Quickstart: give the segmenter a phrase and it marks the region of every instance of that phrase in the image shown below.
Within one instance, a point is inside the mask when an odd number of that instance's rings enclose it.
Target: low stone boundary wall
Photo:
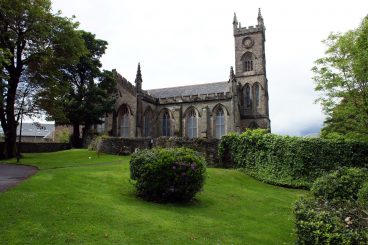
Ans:
[[[31,143],[23,142],[25,143],[21,143],[21,152],[24,153],[38,153],[49,152],[53,152],[71,149],[71,145],[68,143]]]
[[[21,153],[36,153],[53,152],[71,149],[71,145],[67,143],[38,143],[22,142],[21,145]],[[5,142],[0,142],[0,159],[4,159],[5,146]]]
[[[216,139],[196,138],[192,139],[180,137],[160,137],[152,140],[150,139],[133,139],[114,137],[99,137],[94,139],[89,147],[92,150],[96,150],[100,152],[111,154],[122,155],[126,155],[132,153],[137,149],[145,149],[153,147],[161,147],[165,148],[180,147],[185,147],[190,148],[199,152],[203,154],[207,161],[210,166],[221,166],[220,161],[218,154],[218,147],[220,140]]]
[[[182,137],[160,137],[154,140],[154,146],[166,148],[177,147],[185,147],[190,148],[203,154],[207,161],[210,166],[221,166],[220,161],[218,154],[218,147],[221,140],[215,139],[199,138],[195,138],[191,139]]]
[[[148,139],[133,139],[114,137],[99,137],[91,141],[89,148],[89,149],[98,151],[104,153],[119,155],[127,155],[134,152],[137,149],[143,149],[150,148],[150,140]]]

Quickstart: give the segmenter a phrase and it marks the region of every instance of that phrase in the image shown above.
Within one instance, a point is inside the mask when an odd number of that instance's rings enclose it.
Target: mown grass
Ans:
[[[134,188],[129,181],[129,157],[106,155],[97,156],[94,152],[83,150],[64,151],[64,152],[41,154],[28,154],[21,160],[23,164],[35,165],[41,169],[38,173],[15,188],[0,194],[0,244],[295,244],[292,209],[293,203],[304,191],[281,188],[259,182],[236,170],[209,169],[204,191],[197,196],[196,200],[189,204],[164,204],[148,203],[135,197]]]

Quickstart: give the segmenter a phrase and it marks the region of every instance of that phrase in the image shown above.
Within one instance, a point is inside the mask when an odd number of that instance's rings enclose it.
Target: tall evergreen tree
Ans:
[[[88,133],[92,125],[102,123],[101,118],[112,111],[115,101],[113,94],[115,89],[115,82],[111,71],[101,71],[101,58],[107,48],[108,42],[96,38],[94,34],[84,31],[80,31],[82,39],[88,52],[81,56],[78,63],[64,66],[60,71],[63,75],[61,80],[62,86],[57,90],[43,90],[37,95],[41,107],[45,109],[53,120],[60,124],[73,125],[72,143],[74,147],[82,147],[82,139],[80,135],[80,126],[84,125],[83,136],[84,139]]]

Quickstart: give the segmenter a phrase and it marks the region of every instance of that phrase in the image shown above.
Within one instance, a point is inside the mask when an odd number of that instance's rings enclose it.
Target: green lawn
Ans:
[[[15,188],[0,194],[0,244],[146,244],[295,244],[293,224],[292,206],[297,197],[306,192],[277,187],[261,183],[236,170],[208,169],[208,176],[203,192],[198,195],[196,201],[187,205],[162,204],[148,203],[135,197],[134,189],[129,180],[129,157],[106,155],[97,156],[94,152],[83,150],[73,150],[56,153],[38,154],[27,154],[21,163],[38,166],[41,170],[35,175]]]

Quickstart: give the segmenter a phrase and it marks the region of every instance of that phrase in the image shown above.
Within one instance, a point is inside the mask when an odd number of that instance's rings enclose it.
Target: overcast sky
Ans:
[[[325,46],[321,42],[331,32],[343,32],[357,27],[368,12],[368,0],[332,1],[313,0],[305,1],[261,1],[229,0],[225,1],[207,0],[203,1],[197,0],[156,0],[152,1],[114,0],[53,0],[53,9],[62,11],[65,16],[75,15],[80,24],[80,28],[96,34],[98,38],[103,39],[109,42],[108,50],[102,60],[104,69],[117,69],[120,74],[133,83],[138,62],[141,62],[143,78],[143,88],[148,89],[224,81],[228,79],[230,66],[234,66],[234,40],[232,34],[232,20],[235,11],[243,27],[257,24],[257,10],[261,8],[266,28],[266,49],[267,75],[269,83],[269,95],[271,126],[274,133],[297,135],[318,131],[322,125],[324,118],[320,105],[313,103],[317,96],[314,90],[311,70],[314,60],[324,55]]]

